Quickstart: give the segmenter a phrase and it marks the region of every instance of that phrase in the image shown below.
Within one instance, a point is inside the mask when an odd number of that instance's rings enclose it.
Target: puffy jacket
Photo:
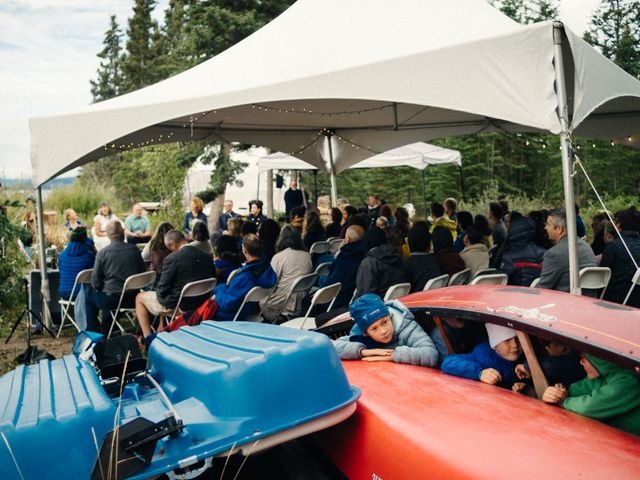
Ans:
[[[442,363],[441,368],[444,373],[479,381],[481,373],[484,369],[492,368],[498,371],[502,377],[502,381],[496,385],[505,388],[510,388],[517,380],[514,370],[515,364],[506,360],[493,350],[490,346],[488,342],[483,342],[475,347],[471,353],[467,354],[456,354],[448,355]]]
[[[386,303],[392,318],[394,331],[392,341],[381,348],[394,349],[392,356],[393,362],[431,367],[438,366],[438,352],[432,340],[415,320],[413,314],[400,302],[395,300]],[[362,350],[366,348],[364,344],[350,339],[351,335],[340,338],[333,343],[341,359],[346,360],[362,359]]]
[[[590,363],[598,370],[600,376],[592,380],[587,378],[572,384],[569,388],[569,394],[562,404],[563,408],[601,421],[636,435],[640,435],[640,378],[635,373],[589,354],[585,354]]]
[[[383,297],[389,287],[396,284],[406,282],[405,275],[403,268],[403,260],[401,256],[394,247],[388,244],[384,244],[369,251],[361,263],[357,273],[356,281],[356,285],[358,296],[368,293],[374,293]]]
[[[458,234],[455,221],[450,219],[448,216],[444,215],[445,216],[440,217],[432,224],[430,228],[431,234],[436,227],[442,227],[446,228],[451,232],[454,242],[456,241]]]
[[[332,262],[330,273],[326,276],[320,277],[318,284],[321,288],[335,283],[340,282],[342,286],[334,304],[334,308],[336,308],[348,305],[351,298],[356,287],[356,279],[357,273],[364,256],[363,247],[364,249],[363,240],[342,245],[337,256]]]
[[[636,268],[620,239],[616,239],[607,245],[603,253],[600,266],[610,268],[612,273],[606,292],[603,299],[618,303],[622,303],[631,287],[631,280],[636,271]],[[629,248],[636,262],[640,265],[640,235],[636,232],[622,231],[621,236]],[[636,307],[640,307],[640,286],[636,286],[631,295],[627,304]]]
[[[60,274],[59,293],[62,299],[69,299],[71,295],[76,276],[82,270],[93,268],[95,260],[95,254],[91,248],[92,244],[77,242],[70,242],[59,256],[58,263]],[[77,286],[74,295],[80,290]]]
[[[509,276],[508,284],[512,285],[529,286],[533,280],[540,276],[545,250],[534,243],[536,232],[535,223],[529,218],[522,217],[512,221],[510,226],[506,244],[501,253],[501,258],[498,265],[500,270]]]
[[[218,284],[214,290],[215,300],[218,306],[215,316],[216,320],[232,321],[244,298],[251,288],[258,286],[265,288],[271,288],[277,283],[277,278],[276,274],[266,259],[259,260],[243,265],[239,272],[234,276],[229,284]],[[237,320],[244,320],[255,306],[255,302],[246,304]]]

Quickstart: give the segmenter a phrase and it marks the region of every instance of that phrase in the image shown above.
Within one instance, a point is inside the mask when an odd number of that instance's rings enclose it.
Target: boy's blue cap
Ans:
[[[390,314],[382,299],[376,294],[369,293],[363,295],[355,300],[349,307],[350,315],[362,332],[365,333],[370,326],[381,318],[389,315]]]

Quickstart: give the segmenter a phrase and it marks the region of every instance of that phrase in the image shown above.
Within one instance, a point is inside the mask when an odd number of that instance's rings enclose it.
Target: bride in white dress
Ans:
[[[110,240],[107,236],[106,229],[108,223],[113,220],[120,220],[112,211],[107,203],[103,202],[100,206],[97,215],[93,218],[94,224],[92,231],[92,235],[96,250],[98,251],[110,244]]]

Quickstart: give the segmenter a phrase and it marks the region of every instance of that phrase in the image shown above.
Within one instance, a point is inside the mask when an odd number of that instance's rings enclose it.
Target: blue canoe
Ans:
[[[125,474],[126,462],[122,461],[117,477],[140,479],[152,477],[181,468],[206,468],[205,460],[234,453],[252,453],[340,422],[353,413],[359,390],[349,384],[339,359],[328,337],[322,334],[257,323],[233,322],[203,322],[200,326],[183,328],[176,332],[159,334],[150,349],[147,372],[124,386],[121,396],[109,397],[90,363],[71,356],[26,367],[21,366],[0,378],[0,470],[3,479],[45,479],[92,478],[115,478],[116,461],[109,465],[108,456],[97,459],[102,444],[111,442],[110,431],[119,426],[118,442],[130,431],[131,445],[154,431],[156,437],[150,448],[150,462],[130,475]]]

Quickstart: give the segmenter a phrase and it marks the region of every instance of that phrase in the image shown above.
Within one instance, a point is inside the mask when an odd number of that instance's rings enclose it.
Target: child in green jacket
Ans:
[[[640,435],[640,377],[635,373],[589,354],[582,354],[581,363],[587,374],[586,378],[571,385],[568,390],[561,384],[548,387],[543,394],[542,400],[548,403],[558,404],[568,410],[596,419],[613,426],[636,435]]]

